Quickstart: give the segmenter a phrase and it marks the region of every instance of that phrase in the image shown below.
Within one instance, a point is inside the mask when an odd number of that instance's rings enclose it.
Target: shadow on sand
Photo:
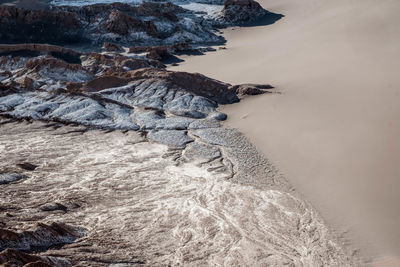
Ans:
[[[284,17],[284,15],[270,12],[268,12],[265,16],[260,19],[256,21],[246,22],[244,22],[238,25],[240,27],[248,27],[265,26],[273,24],[279,20]]]

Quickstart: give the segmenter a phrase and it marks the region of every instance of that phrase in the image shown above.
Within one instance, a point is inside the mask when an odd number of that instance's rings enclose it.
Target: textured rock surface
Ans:
[[[318,214],[305,202],[295,196],[290,186],[241,134],[234,130],[222,128],[218,120],[226,119],[226,115],[218,111],[218,105],[235,102],[244,94],[263,92],[268,86],[250,85],[234,86],[196,74],[167,71],[159,67],[159,62],[140,57],[110,56],[93,53],[79,53],[79,63],[68,63],[63,52],[56,57],[45,55],[0,57],[0,70],[7,76],[1,82],[0,113],[9,117],[51,121],[47,122],[17,122],[3,117],[0,122],[0,173],[9,174],[21,172],[30,178],[3,184],[0,199],[0,232],[1,236],[0,249],[15,248],[29,252],[39,252],[40,261],[51,265],[50,260],[84,266],[106,266],[117,264],[128,266],[143,264],[148,266],[171,265],[277,266],[282,265],[352,265],[356,261],[333,237]],[[6,260],[20,266],[29,261],[26,255],[6,252]],[[30,163],[36,167],[33,171],[17,167],[21,163]],[[83,126],[67,126],[66,123],[77,123]],[[114,129],[131,130],[122,132]]]
[[[34,257],[57,259],[65,258],[74,266],[106,266],[113,265],[132,266],[141,264],[147,266],[174,265],[271,266],[291,265],[296,266],[347,266],[357,264],[332,237],[318,214],[305,202],[294,196],[292,191],[283,186],[275,171],[261,168],[252,174],[260,176],[251,180],[238,177],[243,174],[235,171],[235,184],[228,180],[232,173],[226,162],[231,162],[234,170],[238,169],[236,154],[251,159],[253,166],[262,166],[265,162],[251,146],[245,148],[248,144],[241,135],[231,130],[225,133],[223,129],[209,133],[202,132],[184,149],[171,149],[164,145],[148,142],[137,133],[115,131],[106,133],[100,130],[84,131],[84,128],[37,122],[30,123],[1,120],[0,135],[0,147],[4,150],[0,155],[0,169],[15,165],[24,154],[27,161],[37,163],[38,167],[26,182],[4,185],[0,198],[0,219],[2,228],[13,233],[26,233],[33,230],[32,221],[56,221],[84,227],[84,234],[73,242],[58,248],[50,248],[35,255],[13,255],[8,249],[0,254],[0,261],[5,253],[10,260]],[[67,211],[58,213],[40,210],[43,205],[57,202],[67,207]],[[274,172],[276,179],[267,179],[268,183],[252,185],[251,181],[259,181],[266,177],[272,177]],[[41,235],[40,239],[46,239],[48,235]]]
[[[123,50],[119,45],[107,42],[104,42],[103,47],[106,51],[113,52],[119,52]]]
[[[152,140],[168,145],[172,147],[181,148],[185,148],[186,144],[192,141],[193,141],[193,139],[187,136],[187,135],[184,131],[170,130],[160,130],[158,131],[151,131],[148,133],[148,137]]]
[[[78,7],[74,6],[54,6],[49,9],[29,10],[13,6],[0,5],[0,39],[2,43],[44,43],[79,46],[84,44],[99,48],[105,43],[106,50],[111,51],[119,50],[117,45],[132,46],[154,46],[167,45],[171,47],[181,44],[187,44],[179,49],[186,50],[190,49],[189,44],[196,45],[223,44],[225,40],[218,32],[218,28],[259,20],[269,14],[272,20],[278,20],[280,16],[273,16],[256,2],[252,0],[227,0],[222,11],[209,14],[201,10],[206,3],[190,5],[182,5],[194,9],[189,10],[168,2],[144,2],[138,5],[131,5],[123,3],[101,4],[87,5]],[[160,53],[154,49],[149,52],[150,58],[159,59]],[[36,29],[40,29],[39,35]],[[219,2],[214,4],[223,5]]]
[[[22,179],[25,179],[26,177],[25,175],[17,173],[2,173],[4,174],[0,174],[0,185],[7,184],[18,181]]]
[[[28,46],[29,51],[41,53],[51,51],[57,52],[56,56],[42,55],[27,56],[0,57],[0,71],[10,73],[0,83],[5,89],[0,92],[0,113],[17,118],[29,118],[80,124],[90,127],[130,130],[153,130],[148,138],[180,147],[189,141],[183,131],[190,129],[218,126],[217,120],[226,120],[226,115],[217,111],[218,104],[226,104],[239,101],[239,96],[250,91],[240,90],[241,86],[233,86],[201,75],[182,72],[173,72],[162,69],[163,65],[159,62],[142,57],[130,57],[119,55],[110,56],[93,53],[80,53],[51,46],[38,46],[37,51],[34,46]],[[8,52],[17,51],[18,47],[7,46]],[[264,87],[254,85],[261,94]],[[66,60],[74,59],[77,63],[70,63]]]
[[[35,225],[35,230],[26,230],[19,232],[4,229],[0,229],[0,251],[9,248],[27,251],[32,250],[37,250],[46,249],[53,247],[57,245],[61,245],[71,243],[79,237],[83,236],[84,231],[81,229],[60,223],[51,223],[50,225],[39,223]]]
[[[226,21],[231,23],[240,22],[255,21],[267,15],[268,11],[264,10],[259,3],[253,0],[226,0],[224,4],[224,8],[223,8],[221,17]]]
[[[185,9],[168,2],[163,3],[145,2],[137,6],[120,3],[106,4],[98,4],[80,7],[62,6],[53,8],[49,10],[26,10],[16,7],[0,6],[0,21],[2,25],[0,32],[0,38],[3,43],[16,43],[31,42],[73,45],[87,43],[99,47],[105,42],[110,42],[122,45],[149,45],[174,44],[189,41],[194,44],[219,43],[224,41],[223,37],[218,36],[212,27],[201,24],[202,18]],[[36,28],[41,29],[41,34],[37,34]]]
[[[31,255],[17,250],[9,249],[0,252],[0,263],[3,266],[11,266],[42,267],[54,266],[61,267],[68,267],[72,266],[68,260],[61,258],[42,256]]]

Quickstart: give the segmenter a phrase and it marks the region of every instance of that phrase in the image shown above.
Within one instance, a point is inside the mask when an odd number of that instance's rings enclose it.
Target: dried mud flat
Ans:
[[[2,118],[0,129],[0,168],[4,176],[11,173],[23,175],[20,180],[1,185],[0,206],[1,237],[0,244],[0,260],[4,260],[14,249],[36,254],[44,262],[60,266],[132,266],[141,264],[151,266],[181,265],[200,266],[208,265],[239,266],[293,265],[298,266],[334,265],[338,266],[355,265],[355,260],[331,236],[323,221],[309,205],[293,195],[288,185],[258,153],[251,144],[236,131],[222,128],[204,129],[200,132],[188,133],[195,139],[183,149],[172,149],[165,145],[148,141],[139,132],[90,130],[80,126],[62,126],[56,123],[18,121]],[[246,172],[248,176],[238,170],[244,158],[251,160],[253,172]],[[29,163],[37,167],[23,169],[21,163]],[[223,161],[232,161],[232,169],[226,167]],[[20,259],[19,265],[27,263]]]

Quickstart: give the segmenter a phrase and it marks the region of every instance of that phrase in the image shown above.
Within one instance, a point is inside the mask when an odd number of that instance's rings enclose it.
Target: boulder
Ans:
[[[157,60],[161,61],[162,60],[171,55],[168,50],[168,47],[166,46],[152,46],[154,47],[150,47],[146,50],[147,54],[146,57],[150,59]]]
[[[57,203],[52,203],[46,204],[41,206],[40,209],[42,211],[56,211],[58,210],[66,212],[67,211],[67,207],[61,204],[56,202]]]
[[[17,166],[25,170],[32,171],[34,171],[38,166],[28,162],[20,162],[22,163],[18,163]]]
[[[4,174],[0,174],[0,185],[12,183],[20,180],[23,179],[28,178],[25,175],[17,173],[2,173]]]
[[[269,12],[263,9],[259,3],[253,0],[225,0],[224,7],[222,11],[222,19],[227,22],[232,23],[239,23],[258,20],[264,16]]]

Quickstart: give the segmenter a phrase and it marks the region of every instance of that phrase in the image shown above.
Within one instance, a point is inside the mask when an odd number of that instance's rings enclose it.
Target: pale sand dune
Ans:
[[[269,10],[286,16],[273,25],[252,28],[228,29],[224,33],[228,41],[227,49],[199,57],[188,57],[184,63],[172,69],[202,73],[233,84],[247,82],[273,84],[282,94],[258,96],[224,108],[229,115],[227,124],[245,133],[269,159],[277,165],[299,191],[318,208],[329,223],[340,232],[348,230],[356,247],[361,247],[363,253],[374,258],[383,258],[381,266],[396,266],[396,258],[400,257],[400,77],[400,0],[303,0],[265,0],[260,3]]]

